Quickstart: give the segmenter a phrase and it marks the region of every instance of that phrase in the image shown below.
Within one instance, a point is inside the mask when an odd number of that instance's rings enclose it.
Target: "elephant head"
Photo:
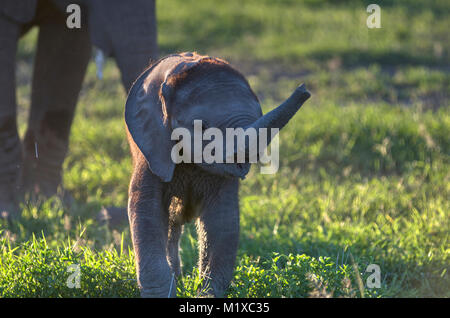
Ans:
[[[220,59],[203,56],[193,53],[183,53],[169,56],[158,61],[145,71],[136,81],[131,89],[126,103],[125,120],[131,139],[138,147],[148,163],[150,170],[164,182],[169,182],[172,178],[175,166],[172,154],[176,143],[171,137],[176,129],[181,128],[191,132],[191,137],[196,135],[196,121],[201,121],[201,127],[206,134],[211,127],[223,132],[222,136],[227,136],[226,128],[241,128],[245,133],[249,128],[256,130],[258,140],[264,135],[258,134],[261,128],[283,128],[310,96],[304,85],[299,86],[289,98],[278,107],[263,116],[258,99],[251,89],[246,79],[226,62]],[[244,178],[250,168],[249,151],[249,140],[241,147],[234,146],[231,153],[228,146],[222,153],[223,161],[208,163],[203,161],[197,162],[193,157],[193,162],[205,170],[220,175]],[[240,155],[245,158],[244,162],[227,163],[230,155],[235,158]],[[195,141],[190,140],[191,144],[196,148]],[[266,137],[269,143],[271,137]]]

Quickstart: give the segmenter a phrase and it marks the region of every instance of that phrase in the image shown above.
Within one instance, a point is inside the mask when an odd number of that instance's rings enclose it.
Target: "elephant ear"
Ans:
[[[125,111],[125,121],[129,132],[133,140],[145,158],[151,171],[156,175],[164,182],[170,182],[173,176],[175,165],[171,158],[171,150],[174,144],[171,138],[171,130],[163,112],[162,105],[159,93],[161,82],[159,72],[152,72],[159,63],[158,61],[151,67],[139,76],[131,88],[126,102]]]

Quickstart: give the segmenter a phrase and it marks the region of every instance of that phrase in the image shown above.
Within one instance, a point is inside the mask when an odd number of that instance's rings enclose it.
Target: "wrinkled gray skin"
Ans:
[[[143,73],[133,85],[126,103],[125,118],[134,167],[129,189],[128,215],[135,253],[138,282],[143,297],[162,297],[175,296],[176,278],[180,275],[179,242],[183,224],[192,220],[196,221],[199,243],[199,269],[204,281],[204,291],[202,295],[222,296],[226,290],[232,277],[239,237],[239,211],[238,196],[239,178],[244,178],[248,171],[250,163],[236,164],[193,164],[188,163],[174,164],[170,156],[172,148],[177,141],[172,141],[170,137],[173,129],[183,127],[193,131],[193,119],[201,120],[210,127],[216,127],[224,131],[227,127],[282,128],[311,95],[301,85],[285,103],[263,116],[259,102],[243,76],[233,69],[224,61],[191,53],[183,53],[169,56],[157,62]]]
[[[103,50],[106,55],[114,57],[121,72],[122,82],[127,92],[134,80],[158,54],[156,38],[155,4],[153,0],[91,0],[87,1],[57,0],[0,0],[0,7],[0,213],[4,211],[11,213],[17,210],[18,198],[25,193],[46,197],[54,195],[61,182],[61,169],[67,151],[71,124],[73,119],[76,104],[92,49],[91,43]],[[39,26],[39,34],[32,81],[31,107],[26,134],[22,145],[18,135],[16,121],[15,68],[18,39],[33,26]],[[65,24],[67,19],[66,6],[70,3],[77,3],[81,5],[82,29],[68,29]]]

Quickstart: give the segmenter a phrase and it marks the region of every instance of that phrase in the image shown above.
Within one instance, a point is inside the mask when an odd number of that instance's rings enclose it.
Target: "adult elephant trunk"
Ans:
[[[257,154],[258,161],[263,149],[261,149],[261,145],[268,146],[273,138],[276,134],[272,134],[270,130],[275,129],[281,130],[296,113],[304,103],[311,95],[306,89],[305,84],[300,84],[289,98],[276,108],[261,117],[249,126],[244,128],[246,130],[250,129],[256,131],[257,137],[257,142],[251,143],[251,141],[247,140],[244,147],[240,146],[239,144],[235,146],[235,156],[236,156],[243,151],[245,155],[246,161],[253,156],[250,154]],[[267,138],[266,143],[262,143],[261,138]],[[268,129],[263,133],[262,129]]]

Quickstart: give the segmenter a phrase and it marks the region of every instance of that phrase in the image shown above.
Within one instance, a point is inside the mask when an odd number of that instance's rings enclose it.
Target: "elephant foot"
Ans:
[[[33,161],[25,161],[23,168],[21,181],[20,182],[20,187],[24,195],[29,197],[30,201],[35,201],[42,198],[47,199],[58,194],[58,191],[62,180],[61,176],[60,169],[44,169]]]
[[[64,191],[61,190],[62,178],[62,168],[65,156],[67,152],[67,140],[59,136],[53,131],[48,129],[43,123],[41,129],[33,128],[29,128],[25,136],[23,144],[24,150],[24,156],[22,172],[21,185],[24,194],[30,197],[31,201],[35,201],[42,198],[47,199],[58,194],[63,199]]]
[[[18,206],[17,201],[13,193],[14,187],[15,186],[8,186],[8,183],[2,181],[2,185],[0,187],[0,219],[9,219],[15,217],[19,215],[19,210]]]
[[[15,116],[6,117],[0,118],[0,218],[8,218],[19,214],[17,195],[20,189],[19,182],[21,172],[22,158],[22,145],[17,130]]]
[[[29,169],[24,168],[24,171],[20,186],[23,197],[27,201],[35,202],[47,199],[57,194],[59,182],[54,182],[50,180],[40,179],[35,176],[32,176]]]
[[[20,215],[18,205],[13,202],[0,201],[0,220],[10,220],[16,218]]]
[[[26,202],[37,205],[55,196],[59,198],[65,206],[69,207],[73,205],[74,200],[71,194],[62,187],[61,167],[53,168],[37,162],[34,160],[28,160],[26,159],[23,166],[21,179],[19,184],[21,199]]]
[[[118,229],[123,227],[128,224],[128,216],[126,208],[114,207],[102,207],[101,211],[97,214],[97,221],[101,224],[107,224],[110,229]]]
[[[23,186],[23,196],[27,202],[36,203],[41,201],[45,201],[50,198],[56,195],[57,195],[57,190],[50,190],[41,184],[29,184]]]
[[[10,181],[0,180],[0,219],[7,219],[9,220],[17,217],[20,215],[20,211],[18,202],[20,202],[20,198],[17,193],[19,192],[18,187],[16,182],[9,180]]]
[[[145,288],[141,286],[140,287],[140,294],[142,298],[177,298],[176,291],[177,280],[174,274],[172,274],[170,279],[167,283],[167,284],[160,287]]]
[[[22,187],[22,200],[20,201],[26,202],[32,205],[38,205],[44,202],[53,197],[57,197],[62,203],[66,207],[70,207],[74,204],[75,200],[71,194],[60,186],[55,189],[53,187],[46,187],[46,185],[42,186],[42,184],[37,183]]]
[[[162,292],[158,292],[143,290],[140,291],[141,298],[176,298],[175,291],[173,292],[164,291]]]

